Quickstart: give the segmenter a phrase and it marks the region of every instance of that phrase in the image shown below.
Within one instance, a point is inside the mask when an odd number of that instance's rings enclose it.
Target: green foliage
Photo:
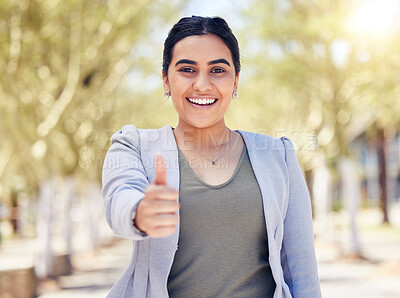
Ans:
[[[328,158],[349,154],[347,142],[375,123],[383,127],[387,127],[399,124],[400,116],[399,90],[398,85],[399,78],[396,66],[399,62],[400,30],[394,30],[389,34],[383,31],[380,36],[354,32],[349,25],[362,2],[333,1],[319,0],[314,1],[276,0],[274,1],[253,1],[246,14],[245,45],[246,64],[250,66],[250,71],[240,89],[240,94],[247,106],[246,115],[253,122],[253,126],[270,131],[293,130],[302,132],[303,137],[314,133],[318,139],[319,147]],[[303,150],[300,155],[304,163],[311,162],[310,153]]]
[[[159,127],[176,123],[177,116],[171,103],[163,100],[161,74],[162,46],[168,30],[180,16],[185,1],[175,0],[167,2],[143,0],[87,1],[7,0],[0,3],[0,135],[6,141],[0,142],[0,201],[14,189],[36,193],[38,184],[52,176],[75,174],[83,179],[100,179],[102,162],[112,134],[126,123],[133,123],[139,127]],[[318,145],[329,160],[335,160],[338,155],[349,154],[347,143],[358,134],[375,124],[381,127],[392,127],[399,124],[400,106],[399,95],[400,35],[398,30],[381,36],[354,32],[348,24],[362,1],[294,0],[252,0],[247,6],[246,12],[239,14],[243,28],[234,30],[240,41],[243,68],[240,77],[239,98],[227,112],[227,122],[231,127],[266,133],[277,137],[285,134],[294,141],[305,170],[312,168],[311,157]]]
[[[124,124],[141,117],[144,110],[151,106],[155,107],[156,92],[124,88],[124,83],[132,70],[137,69],[144,73],[155,71],[148,69],[154,65],[132,50],[147,36],[153,34],[155,29],[177,16],[172,5],[179,6],[181,2],[175,1],[169,4],[146,0],[94,1],[49,1],[45,0],[27,1],[0,1],[0,74],[0,135],[4,141],[0,146],[0,201],[15,188],[35,195],[39,183],[53,176],[76,174],[84,180],[91,179],[100,180],[102,162],[112,134]],[[162,101],[162,84],[160,79],[157,95]],[[144,98],[153,104],[144,103]],[[153,41],[148,39],[149,46]]]

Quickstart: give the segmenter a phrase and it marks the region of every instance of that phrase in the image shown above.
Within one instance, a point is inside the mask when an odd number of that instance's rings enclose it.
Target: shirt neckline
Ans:
[[[242,150],[242,152],[239,160],[237,164],[234,172],[230,178],[227,181],[217,185],[212,185],[207,183],[198,177],[197,175],[186,159],[185,155],[181,151],[178,146],[177,146],[179,153],[182,157],[183,160],[194,176],[200,183],[207,187],[212,189],[216,189],[221,188],[229,184],[235,177],[240,169],[243,162],[244,156],[245,158],[245,153],[247,149],[245,144]]]

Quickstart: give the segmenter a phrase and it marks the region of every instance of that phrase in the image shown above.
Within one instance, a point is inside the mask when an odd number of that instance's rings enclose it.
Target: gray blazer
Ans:
[[[171,126],[165,126],[159,129],[138,129],[133,125],[127,125],[111,137],[111,146],[105,158],[102,178],[103,186],[102,193],[105,200],[105,210],[108,224],[116,235],[133,240],[132,258],[128,267],[120,279],[113,287],[108,296],[117,298],[126,297],[168,297],[167,281],[178,243],[179,223],[175,234],[164,238],[151,238],[133,227],[132,222],[138,202],[143,198],[145,189],[154,180],[154,169],[153,160],[156,153],[161,153],[166,160],[168,184],[179,190],[179,175],[178,152]],[[321,297],[314,246],[312,220],[309,194],[291,141],[285,137],[278,139],[266,135],[237,130],[242,136],[245,142],[253,169],[261,190],[268,240],[269,260],[276,286],[274,298],[302,297],[307,298]]]

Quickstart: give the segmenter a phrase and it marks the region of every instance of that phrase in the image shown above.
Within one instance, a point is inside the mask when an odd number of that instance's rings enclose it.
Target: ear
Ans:
[[[235,77],[234,87],[234,91],[237,91],[239,79],[240,73],[239,71],[238,73]]]
[[[169,80],[168,82],[168,77],[165,73],[163,69],[162,71],[162,75],[164,90],[166,91],[170,91]]]

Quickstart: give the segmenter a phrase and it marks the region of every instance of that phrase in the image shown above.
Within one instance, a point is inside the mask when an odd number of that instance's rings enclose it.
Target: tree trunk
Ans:
[[[387,205],[387,187],[386,164],[386,141],[385,134],[383,129],[378,129],[378,150],[379,170],[379,174],[380,196],[380,207],[382,211],[383,215],[383,222],[385,223],[389,223]]]
[[[19,230],[19,212],[18,195],[17,191],[12,190],[11,195],[11,218],[10,220],[13,231],[14,234],[18,234]]]
[[[313,190],[313,172],[312,170],[308,170],[306,171],[305,172],[305,179],[309,193],[311,201],[312,209],[312,215],[314,219],[315,217],[315,208]]]

